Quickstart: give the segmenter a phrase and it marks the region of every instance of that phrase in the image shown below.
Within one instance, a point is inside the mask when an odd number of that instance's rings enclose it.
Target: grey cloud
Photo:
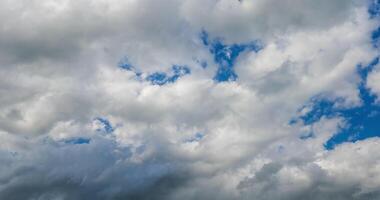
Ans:
[[[185,15],[189,21],[200,26],[206,27],[214,34],[224,37],[229,40],[235,42],[256,39],[262,39],[284,34],[297,30],[319,30],[331,27],[344,21],[349,17],[350,13],[355,6],[355,2],[350,0],[349,1],[341,0],[331,1],[325,0],[316,2],[311,0],[305,1],[296,1],[290,0],[278,2],[279,1],[241,1],[243,2],[223,0],[221,1],[210,1],[206,2],[200,1],[188,1],[183,8]],[[191,9],[196,7],[201,7],[201,9]]]
[[[319,123],[311,125],[297,124],[289,126],[289,122],[309,98],[321,93],[346,99],[349,107],[358,103],[355,68],[357,63],[366,63],[379,53],[371,46],[370,31],[379,24],[369,19],[365,3],[339,0],[331,1],[274,1],[184,0],[153,0],[63,1],[38,0],[25,1],[0,1],[0,127],[0,199],[20,200],[145,199],[274,199],[295,200],[299,199],[324,200],[334,199],[362,200],[379,198],[378,140],[374,139],[347,145],[330,152],[323,150],[323,143],[340,127],[341,119],[322,119]],[[214,58],[200,40],[199,35],[202,30],[208,31],[212,38],[221,38],[226,43],[260,40],[264,45],[262,51],[245,53],[238,56],[235,70],[239,77],[236,82],[215,83],[212,78],[216,69]],[[166,71],[176,64],[189,66],[191,74],[182,77],[173,83],[159,86],[143,81],[146,74],[157,71]],[[134,73],[118,68],[117,63],[123,58],[127,58],[135,68],[142,72],[140,79]],[[99,131],[96,117],[107,119],[113,126],[110,132]],[[298,135],[311,130],[316,137],[308,140],[299,140]],[[370,77],[369,86],[377,93],[377,72]],[[88,144],[78,144],[77,138],[88,138]],[[203,70],[198,61],[206,61],[209,65]],[[198,134],[203,136],[192,141]]]

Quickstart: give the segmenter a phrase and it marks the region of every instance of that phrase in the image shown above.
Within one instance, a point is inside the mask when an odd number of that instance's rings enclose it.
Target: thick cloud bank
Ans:
[[[67,200],[194,199],[321,200],[365,200],[380,199],[380,84],[379,44],[380,38],[380,1],[373,0],[165,0],[1,0],[0,8],[0,199],[13,200]]]

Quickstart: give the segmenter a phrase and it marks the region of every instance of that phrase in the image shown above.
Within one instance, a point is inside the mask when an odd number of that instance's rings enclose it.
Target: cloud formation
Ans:
[[[350,0],[286,0],[282,1],[254,0],[126,0],[103,0],[97,1],[81,0],[0,1],[0,160],[0,199],[18,200],[147,199],[255,199],[365,200],[380,198],[379,144],[380,126],[366,122],[351,120],[365,118],[379,120],[380,70],[378,60],[379,4],[377,0],[358,1]],[[347,138],[338,142],[334,149],[326,149],[326,143],[344,128],[360,126],[359,133],[346,133]],[[358,108],[372,108],[362,117],[334,114],[317,102],[329,102],[330,110],[354,110]],[[363,89],[376,100],[369,102],[363,97]]]

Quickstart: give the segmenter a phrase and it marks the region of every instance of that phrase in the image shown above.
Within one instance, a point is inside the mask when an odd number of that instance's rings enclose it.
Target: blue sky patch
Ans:
[[[372,39],[372,43],[375,48],[379,48],[380,42],[380,38],[379,40],[380,36],[380,27],[378,28],[372,32],[371,39]]]
[[[86,138],[78,137],[80,138],[74,138],[68,139],[63,142],[66,144],[89,144],[91,140],[92,139]]]
[[[213,55],[215,63],[219,66],[214,76],[214,80],[218,82],[231,81],[235,81],[238,77],[234,70],[234,65],[238,57],[242,52],[247,51],[253,51],[257,52],[262,49],[261,45],[256,41],[248,43],[242,44],[233,44],[229,45],[223,44],[223,40],[219,38],[211,39],[210,40],[209,35],[206,31],[202,31],[200,35],[203,44],[209,48],[209,52]]]
[[[134,71],[135,70],[131,63],[129,61],[127,57],[126,56],[124,57],[119,61],[118,66],[123,69],[130,71]]]
[[[185,141],[186,143],[197,142],[203,139],[204,138],[204,134],[199,132],[197,133],[193,136]]]
[[[371,18],[379,17],[380,15],[380,0],[371,0],[371,3],[368,9],[368,13],[369,13]]]
[[[376,102],[376,96],[370,93],[370,92],[366,85],[368,75],[379,62],[379,58],[377,56],[369,65],[364,67],[360,65],[357,68],[357,72],[361,79],[361,80],[357,86],[362,103],[360,106],[349,108],[343,108],[335,105],[344,99],[331,100],[323,98],[313,98],[311,102],[312,104],[311,110],[307,113],[299,118],[305,125],[309,125],[319,121],[323,117],[327,118],[340,117],[344,118],[346,125],[340,128],[338,132],[325,143],[325,148],[329,150],[334,149],[335,146],[345,142],[353,142],[366,139],[368,138],[380,136],[380,106]],[[291,123],[294,122],[292,119]]]
[[[98,117],[94,120],[96,120],[102,124],[102,128],[101,129],[97,129],[97,131],[102,131],[106,133],[111,133],[115,130],[114,129],[111,123],[105,118]]]
[[[156,72],[151,74],[146,77],[146,80],[150,82],[151,84],[156,85],[164,85],[168,83],[172,83],[176,81],[181,77],[191,73],[191,69],[186,66],[173,65],[171,70],[170,74],[169,74],[165,72]]]
[[[118,63],[118,67],[124,70],[130,71],[135,73],[136,77],[140,79],[142,77],[139,77],[143,74],[137,70],[129,61],[127,57],[126,56],[122,58]]]

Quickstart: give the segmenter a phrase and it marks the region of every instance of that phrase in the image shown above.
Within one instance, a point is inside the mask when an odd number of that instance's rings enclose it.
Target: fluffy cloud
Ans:
[[[372,92],[376,94],[378,97],[380,93],[380,73],[378,69],[380,67],[375,67],[375,71],[370,74],[368,78],[368,82],[367,83],[370,88],[371,88]]]
[[[350,108],[363,104],[358,86],[363,78],[357,73],[358,65],[367,66],[379,53],[374,41],[373,32],[380,24],[376,16],[368,12],[369,2],[339,0],[307,1],[192,0],[92,1],[87,0],[43,1],[16,1],[0,1],[0,139],[0,199],[28,199],[33,200],[58,199],[208,199],[379,199],[378,138],[338,145],[334,150],[326,150],[323,145],[348,122],[344,116],[321,116],[319,120],[310,124],[294,119],[309,112],[311,99],[321,97],[331,100],[340,99],[336,106]],[[230,67],[237,76],[236,81],[220,82],[214,78],[220,67]],[[378,69],[370,71],[366,85],[372,93],[379,95]],[[235,48],[257,41],[263,46],[255,51]],[[208,33],[209,45],[202,41],[202,33]],[[218,60],[218,56],[232,63],[226,66]],[[163,75],[163,80],[151,80]]]

